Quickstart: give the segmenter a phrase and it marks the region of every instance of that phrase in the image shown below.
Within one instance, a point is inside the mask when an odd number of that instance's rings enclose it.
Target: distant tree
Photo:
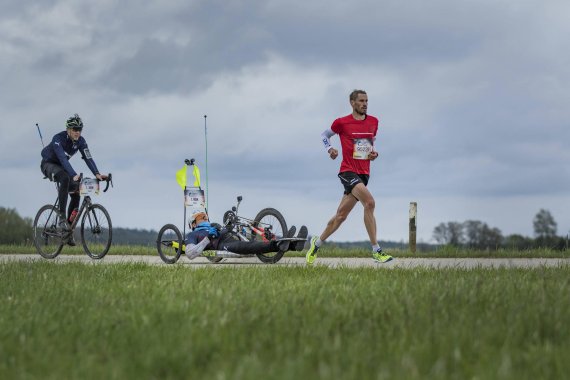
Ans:
[[[20,244],[30,240],[32,233],[32,220],[29,218],[23,218],[17,213],[15,209],[8,209],[0,206],[0,244]]]
[[[543,239],[555,238],[557,230],[557,224],[553,217],[549,211],[541,208],[534,218],[533,222],[535,237]]]
[[[506,249],[524,250],[531,249],[533,246],[533,242],[532,238],[525,237],[519,234],[515,234],[509,235],[504,239],[504,245]]]
[[[479,248],[481,241],[481,236],[483,228],[483,224],[481,221],[469,220],[463,223],[465,233],[466,245],[472,248]]]
[[[480,237],[479,247],[483,249],[497,249],[501,247],[503,241],[503,237],[501,231],[497,228],[492,228],[488,227],[488,225],[484,223],[482,227],[482,231]]]
[[[501,246],[503,239],[501,231],[497,228],[491,228],[484,222],[473,220],[469,220],[463,223],[463,228],[465,232],[466,245],[472,248],[483,249],[496,249]]]
[[[463,232],[463,227],[461,223],[455,222],[450,222],[446,223],[441,223],[434,228],[433,235],[434,239],[440,244],[447,244],[457,246],[461,245],[464,239]]]

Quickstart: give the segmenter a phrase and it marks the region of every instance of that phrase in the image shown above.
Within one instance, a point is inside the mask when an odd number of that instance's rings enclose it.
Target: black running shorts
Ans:
[[[342,172],[338,174],[338,175],[345,190],[344,193],[345,195],[351,194],[352,190],[358,183],[363,183],[366,187],[369,179],[369,175],[362,174],[358,174],[353,172]]]

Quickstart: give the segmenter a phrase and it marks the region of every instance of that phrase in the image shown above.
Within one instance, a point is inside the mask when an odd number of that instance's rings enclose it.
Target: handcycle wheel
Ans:
[[[173,264],[177,262],[180,257],[182,250],[183,241],[182,236],[179,230],[175,225],[171,224],[165,224],[160,230],[158,234],[157,243],[157,249],[160,257],[165,263],[169,264]]]
[[[94,259],[101,259],[108,253],[112,240],[112,225],[110,217],[107,211],[102,205],[96,204],[92,204],[87,209],[82,218],[80,230],[82,243],[85,253],[90,257]]]
[[[211,256],[208,255],[208,252],[204,252],[204,256],[212,263],[218,263],[222,261],[223,259],[223,257],[219,257]]]
[[[235,217],[235,212],[231,211],[233,210],[228,210],[224,213],[223,218],[223,225],[226,226],[229,222],[233,222],[233,221]]]
[[[53,259],[59,255],[64,245],[61,232],[57,230],[58,222],[58,210],[51,205],[45,205],[37,212],[33,225],[33,241],[38,253],[43,257],[47,259]]]
[[[273,208],[265,208],[258,213],[254,220],[254,226],[261,229],[267,228],[268,235],[263,237],[256,234],[252,234],[252,240],[262,241],[263,240],[274,240],[283,237],[288,230],[287,225],[283,216],[279,211]],[[279,252],[258,254],[256,255],[261,262],[270,264],[277,263],[282,258],[285,252],[280,250]]]

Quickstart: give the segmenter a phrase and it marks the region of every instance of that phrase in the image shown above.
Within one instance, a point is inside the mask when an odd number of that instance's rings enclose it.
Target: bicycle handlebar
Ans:
[[[106,186],[103,192],[106,192],[108,189],[109,187],[109,183],[113,188],[112,175],[110,172],[105,180],[102,181],[106,181]]]

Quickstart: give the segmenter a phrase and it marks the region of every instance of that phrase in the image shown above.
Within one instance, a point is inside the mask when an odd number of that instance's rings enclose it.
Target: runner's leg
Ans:
[[[373,246],[378,244],[377,239],[377,230],[376,221],[374,215],[375,205],[375,201],[371,193],[363,183],[359,183],[353,188],[352,193],[356,199],[361,202],[364,208],[364,222],[370,241]]]
[[[348,215],[352,210],[358,201],[355,197],[349,194],[347,195],[345,194],[342,198],[336,213],[329,221],[325,229],[322,233],[320,237],[320,241],[325,241],[328,237],[334,233],[346,219]]]

